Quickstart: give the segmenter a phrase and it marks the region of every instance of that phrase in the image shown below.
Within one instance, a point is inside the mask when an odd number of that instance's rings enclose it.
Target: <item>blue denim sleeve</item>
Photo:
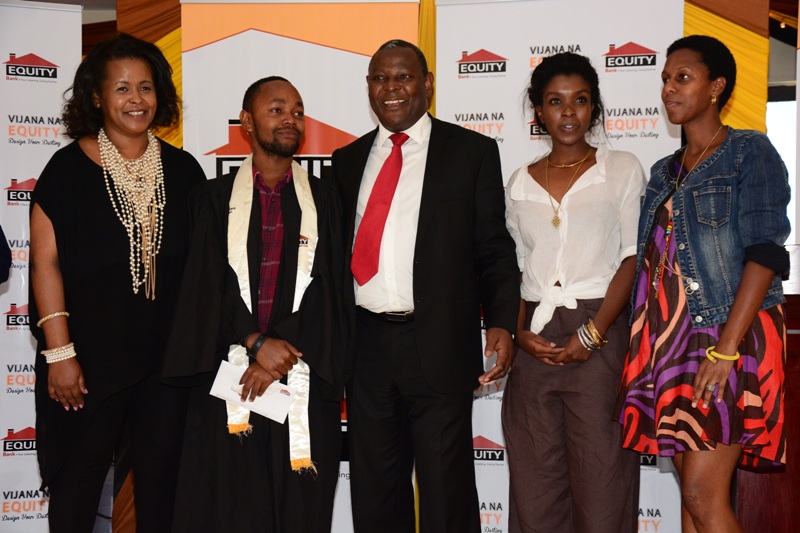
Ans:
[[[767,137],[759,132],[753,132],[743,143],[739,150],[738,181],[737,189],[739,210],[738,215],[738,226],[742,245],[746,249],[754,245],[770,243],[782,246],[790,234],[790,224],[787,215],[787,208],[790,198],[790,190],[786,168],[781,158]]]

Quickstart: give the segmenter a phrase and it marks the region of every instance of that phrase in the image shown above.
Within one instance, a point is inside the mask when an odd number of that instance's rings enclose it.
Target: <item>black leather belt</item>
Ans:
[[[359,307],[359,310],[373,317],[394,323],[408,323],[414,320],[415,316],[415,311],[396,311],[379,313],[375,313],[363,308]]]

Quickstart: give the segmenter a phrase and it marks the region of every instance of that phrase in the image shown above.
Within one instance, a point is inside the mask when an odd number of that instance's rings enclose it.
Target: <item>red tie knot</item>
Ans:
[[[393,143],[394,146],[400,146],[404,144],[409,137],[406,133],[401,132],[392,134],[389,138]]]

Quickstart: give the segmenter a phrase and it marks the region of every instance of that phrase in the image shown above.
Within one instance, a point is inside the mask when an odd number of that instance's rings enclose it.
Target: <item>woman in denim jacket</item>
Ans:
[[[670,123],[683,125],[687,146],[654,164],[644,197],[638,232],[637,277],[632,299],[634,312],[631,344],[620,394],[619,415],[624,428],[624,447],[671,457],[681,483],[683,532],[741,531],[730,504],[730,479],[737,464],[785,463],[785,434],[783,428],[783,377],[785,331],[781,277],[789,271],[789,260],[783,244],[790,231],[786,210],[790,195],[785,166],[766,136],[758,132],[733,129],[722,124],[719,114],[735,85],[736,67],[731,53],[720,41],[703,35],[682,38],[669,47],[663,75],[662,97]]]

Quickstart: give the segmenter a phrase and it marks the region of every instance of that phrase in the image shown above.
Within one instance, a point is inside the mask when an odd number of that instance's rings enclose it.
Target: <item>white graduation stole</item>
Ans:
[[[228,226],[228,261],[237,276],[241,296],[248,308],[252,312],[247,249],[247,241],[253,194],[252,154],[244,160],[235,177],[229,205]],[[292,161],[292,168],[294,187],[301,210],[301,218],[298,253],[298,263],[292,312],[297,312],[306,289],[312,281],[311,273],[315,250],[318,240],[317,213],[307,173],[298,163]],[[305,362],[300,359],[287,375],[287,384],[295,389],[296,393],[288,414],[291,466],[294,471],[316,470],[311,460],[310,433],[308,414],[308,405],[310,382],[310,369]],[[249,420],[250,410],[227,402],[228,433],[245,435],[252,430]],[[234,344],[229,347],[228,358],[230,363],[246,369],[250,363],[244,347]]]

